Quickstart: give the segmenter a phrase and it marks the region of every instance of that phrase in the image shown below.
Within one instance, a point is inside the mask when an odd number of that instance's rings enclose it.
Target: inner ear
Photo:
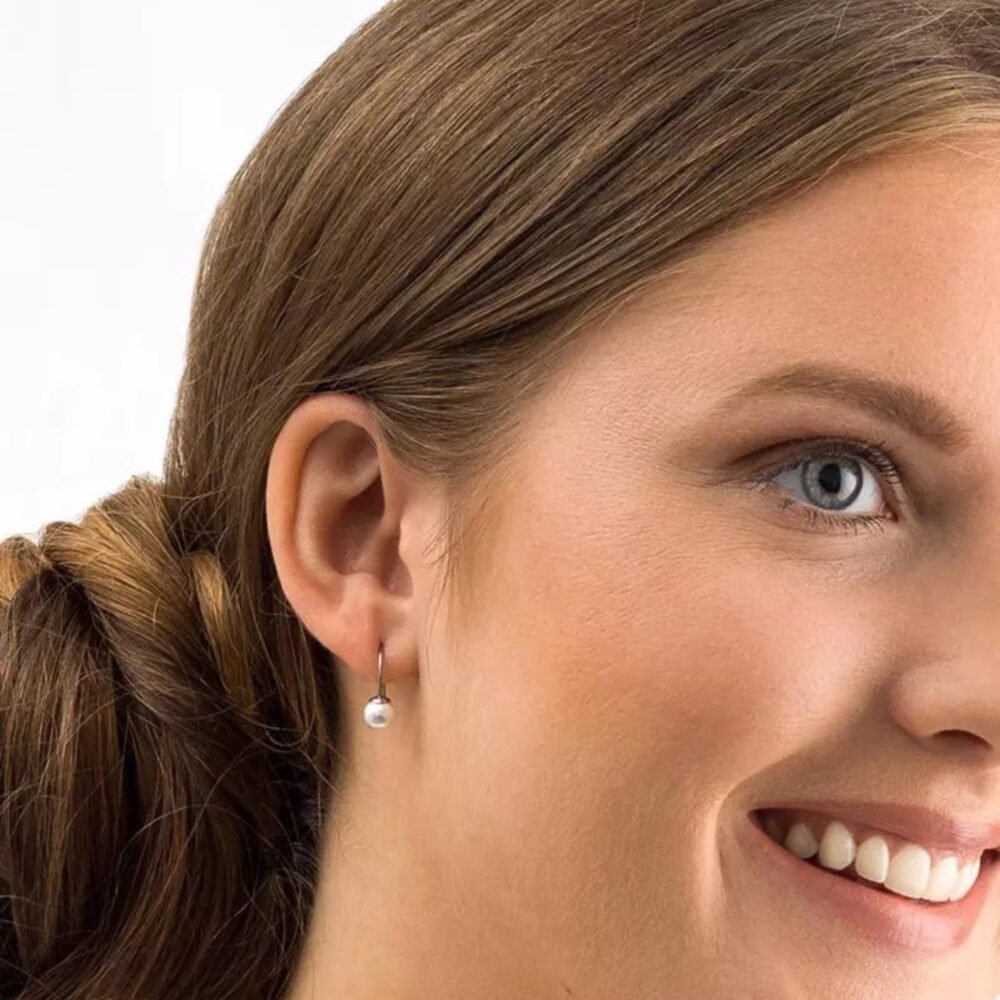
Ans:
[[[313,441],[303,462],[300,486],[300,515],[296,530],[301,533],[297,541],[303,553],[345,576],[359,570],[369,572],[384,581],[395,568],[395,557],[386,552],[387,535],[395,536],[398,532],[380,526],[385,519],[385,499],[377,449],[374,442],[364,428],[349,421],[338,421],[327,428]]]

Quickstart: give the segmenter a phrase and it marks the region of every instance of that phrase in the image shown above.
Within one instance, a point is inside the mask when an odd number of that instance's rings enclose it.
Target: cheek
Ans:
[[[844,732],[861,696],[857,662],[877,619],[875,611],[860,614],[871,594],[823,574],[823,565],[780,558],[742,534],[691,512],[666,518],[638,508],[640,491],[625,492],[568,506],[561,496],[551,510],[522,511],[488,561],[476,593],[479,609],[461,633],[461,650],[426,692],[436,700],[425,739],[435,770],[424,800],[428,805],[426,846],[434,870],[448,872],[504,935],[519,926],[527,948],[539,940],[578,956],[581,935],[603,940],[609,925],[620,928],[619,940],[644,941],[649,927],[664,921],[665,897],[689,925],[697,913],[708,935],[716,918],[718,805],[764,770]]]
[[[505,580],[503,609],[491,649],[504,649],[503,663],[492,664],[490,697],[509,707],[505,723],[516,727],[516,744],[563,766],[578,766],[580,781],[599,780],[609,767],[696,781],[703,793],[715,786],[723,795],[745,778],[825,738],[835,739],[865,696],[859,665],[876,643],[877,619],[863,584],[825,573],[822,563],[789,560],[748,541],[746,535],[688,510],[669,519],[633,509],[624,512],[596,503],[592,510],[577,506],[573,517],[533,517],[509,537],[498,578]]]

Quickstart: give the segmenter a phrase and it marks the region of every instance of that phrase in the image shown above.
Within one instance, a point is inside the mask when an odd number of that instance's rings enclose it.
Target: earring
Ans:
[[[384,728],[392,720],[394,711],[392,703],[385,695],[385,689],[383,679],[383,645],[380,641],[378,653],[378,694],[369,699],[364,708],[364,720],[369,727],[376,728]]]

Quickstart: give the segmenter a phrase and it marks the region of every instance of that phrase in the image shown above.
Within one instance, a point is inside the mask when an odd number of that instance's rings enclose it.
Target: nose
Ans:
[[[915,590],[911,613],[906,617],[908,636],[906,653],[889,687],[889,709],[897,724],[929,751],[959,757],[1000,771],[1000,533],[993,532],[986,544],[981,536],[977,541],[938,558]]]

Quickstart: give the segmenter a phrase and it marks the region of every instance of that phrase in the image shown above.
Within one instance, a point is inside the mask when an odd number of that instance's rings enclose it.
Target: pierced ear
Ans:
[[[412,575],[400,551],[401,521],[417,498],[414,481],[391,455],[368,404],[348,394],[327,393],[306,398],[287,419],[272,447],[268,469],[265,501],[268,533],[280,584],[297,617],[314,637],[361,677],[375,681],[379,643],[385,644],[384,677],[386,683],[416,672],[417,628],[413,620]]]

